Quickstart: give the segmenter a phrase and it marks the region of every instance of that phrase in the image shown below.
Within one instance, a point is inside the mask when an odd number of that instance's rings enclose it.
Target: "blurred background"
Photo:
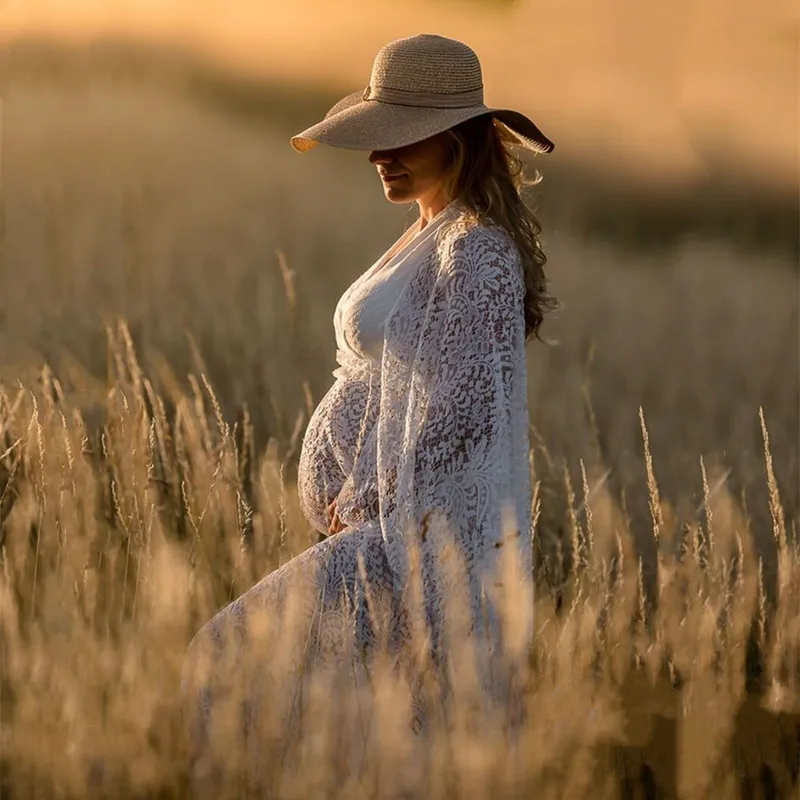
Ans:
[[[2,79],[2,249],[0,267],[0,377],[5,385],[35,381],[46,363],[88,418],[101,422],[109,372],[106,326],[125,318],[144,367],[161,382],[184,382],[189,372],[206,372],[230,419],[249,409],[261,447],[273,437],[291,462],[309,414],[334,379],[333,309],[343,290],[411,223],[416,209],[389,205],[365,154],[325,149],[295,155],[288,138],[314,122],[341,96],[367,84],[375,53],[391,39],[426,31],[458,38],[472,46],[482,60],[487,105],[517,108],[532,117],[557,144],[554,154],[527,160],[544,178],[531,197],[540,217],[551,285],[564,307],[543,331],[554,344],[529,346],[530,409],[537,451],[557,472],[562,464],[579,480],[580,461],[603,464],[619,492],[646,484],[639,407],[643,409],[663,497],[688,514],[702,499],[700,457],[719,463],[743,498],[756,530],[771,531],[759,408],[763,408],[782,500],[796,522],[800,503],[798,355],[798,10],[794,3],[704,0],[645,3],[634,0],[411,0],[192,3],[172,1],[38,3],[0,0],[0,75]],[[647,525],[647,492],[634,491],[628,511]]]

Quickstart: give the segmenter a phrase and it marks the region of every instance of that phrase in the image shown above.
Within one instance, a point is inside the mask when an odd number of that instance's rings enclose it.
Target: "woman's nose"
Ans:
[[[374,164],[379,163],[388,163],[392,160],[392,156],[391,151],[372,151],[369,156],[369,161]]]

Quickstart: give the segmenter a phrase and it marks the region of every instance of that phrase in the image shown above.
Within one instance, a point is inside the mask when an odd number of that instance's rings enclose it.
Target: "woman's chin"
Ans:
[[[401,204],[412,202],[414,198],[408,197],[409,193],[407,191],[403,191],[400,187],[396,187],[388,184],[384,184],[384,193],[386,198],[391,202]]]

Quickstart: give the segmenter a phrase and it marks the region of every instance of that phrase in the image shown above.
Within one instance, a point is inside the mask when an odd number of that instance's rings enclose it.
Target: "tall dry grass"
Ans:
[[[332,378],[332,311],[339,294],[410,218],[383,203],[362,158],[336,152],[290,161],[283,126],[245,125],[179,93],[95,78],[63,81],[27,75],[10,82],[4,105],[4,221],[0,296],[1,782],[8,797],[174,797],[190,793],[177,681],[189,638],[217,609],[316,540],[296,505],[294,471],[303,425]],[[780,254],[740,250],[725,241],[685,237],[672,248],[644,252],[578,237],[569,203],[543,218],[554,289],[566,306],[549,331],[559,346],[531,348],[529,370],[536,500],[535,636],[525,681],[528,717],[512,746],[498,722],[433,729],[430,740],[414,737],[402,723],[406,689],[392,673],[380,672],[372,710],[343,690],[332,700],[317,683],[307,697],[301,742],[269,772],[275,793],[285,797],[475,796],[624,797],[634,781],[685,797],[738,797],[755,782],[783,793],[797,780],[798,640],[797,275]],[[279,735],[278,718],[266,715],[264,730]],[[233,796],[244,795],[236,775],[227,786]]]
[[[3,542],[2,611],[3,645],[3,779],[8,796],[181,796],[187,791],[186,738],[178,689],[182,659],[191,636],[214,611],[310,543],[283,460],[273,443],[264,455],[256,453],[247,419],[233,427],[226,421],[210,385],[194,375],[193,391],[159,394],[139,365],[124,326],[109,331],[110,374],[102,431],[91,430],[56,378],[44,373],[41,387],[2,387]],[[792,786],[791,759],[743,745],[737,715],[743,706],[759,716],[747,694],[759,680],[761,701],[776,722],[800,714],[798,647],[800,559],[786,522],[771,466],[768,433],[764,425],[765,480],[770,490],[779,578],[774,604],[767,598],[747,516],[721,474],[703,469],[702,505],[693,523],[682,526],[661,495],[641,416],[657,570],[655,597],[645,587],[639,548],[619,502],[609,491],[605,475],[584,469],[578,489],[537,461],[532,464],[538,525],[534,638],[525,681],[527,720],[509,747],[501,721],[436,726],[425,740],[401,724],[407,709],[407,688],[388,668],[376,671],[373,705],[345,691],[325,692],[328,683],[312,684],[303,705],[302,733],[289,759],[275,703],[260,718],[266,732],[274,722],[275,746],[260,753],[276,797],[486,796],[582,797],[619,795],[620,760],[648,743],[654,720],[672,721],[675,753],[644,752],[655,780],[687,797],[738,796],[740,778],[768,763],[777,786]],[[568,532],[551,547],[541,521],[546,487],[561,489],[559,511]],[[244,754],[236,739],[227,738],[231,769]],[[234,772],[225,782],[230,796],[245,796]],[[281,649],[268,656],[280,664]]]

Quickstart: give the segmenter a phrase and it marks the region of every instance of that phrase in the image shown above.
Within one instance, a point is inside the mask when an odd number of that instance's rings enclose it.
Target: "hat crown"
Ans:
[[[370,79],[370,86],[414,92],[425,92],[443,94],[454,94],[482,90],[482,74],[480,62],[475,52],[468,46],[460,41],[432,34],[419,34],[390,42],[381,49],[375,58]]]

